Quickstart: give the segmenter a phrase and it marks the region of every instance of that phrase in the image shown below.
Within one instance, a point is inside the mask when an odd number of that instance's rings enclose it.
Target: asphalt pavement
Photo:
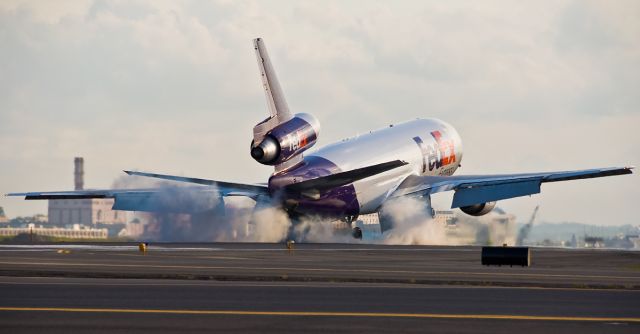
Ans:
[[[298,244],[291,252],[281,244],[221,244],[151,244],[146,254],[140,253],[136,244],[73,244],[0,246],[0,276],[38,276],[100,278],[147,278],[254,281],[292,281],[437,284],[547,287],[640,289],[640,251],[554,249],[536,248],[531,251],[532,267],[482,266],[480,262],[480,247],[389,246],[356,244]]]
[[[640,333],[640,252],[609,250],[532,249],[532,267],[485,267],[480,264],[480,247],[449,247],[316,244],[300,244],[291,251],[279,244],[152,244],[146,253],[139,252],[136,244],[110,244],[0,245],[0,330],[7,333],[132,332],[184,333],[191,332],[281,333],[286,332],[327,333],[397,333],[402,332],[475,333],[552,332],[609,333]]]
[[[408,284],[340,283],[227,282],[170,280],[58,278],[27,278],[5,277],[0,280],[0,327],[11,333],[29,332],[66,333],[71,331],[110,332],[116,331],[165,333],[172,332],[226,331],[245,333],[319,332],[358,333],[366,332],[387,333],[407,332],[474,333],[484,332],[503,333],[516,331],[535,332],[634,333],[640,330],[640,291],[615,290],[437,286]]]

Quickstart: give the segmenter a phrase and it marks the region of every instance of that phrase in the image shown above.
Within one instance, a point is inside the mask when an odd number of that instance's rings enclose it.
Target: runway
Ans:
[[[0,327],[10,332],[127,331],[181,332],[222,331],[247,333],[314,332],[360,333],[364,331],[388,333],[407,332],[503,333],[516,331],[535,332],[640,332],[640,253],[620,251],[581,251],[550,249],[535,249],[532,256],[534,265],[529,268],[481,267],[478,247],[422,247],[354,245],[298,245],[292,253],[281,245],[247,244],[153,245],[146,255],[139,254],[134,244],[100,245],[0,246]]]
[[[0,279],[0,293],[3,297],[0,313],[0,327],[15,332],[67,332],[71,330],[101,332],[120,330],[134,330],[160,332],[223,331],[270,333],[295,331],[316,332],[423,332],[430,329],[439,332],[473,333],[482,332],[542,331],[548,329],[576,332],[632,332],[640,330],[639,291],[561,289],[472,287],[452,287],[394,284],[222,282],[210,281],[50,278],[11,278]]]
[[[353,244],[298,244],[293,251],[288,251],[283,244],[245,244],[220,243],[216,244],[152,244],[145,256],[139,253],[136,244],[25,245],[21,246],[0,245],[0,276],[41,276],[95,278],[146,278],[259,281],[349,282],[372,283],[406,283],[440,285],[471,285],[590,288],[640,289],[640,252],[603,250],[582,250],[537,248],[532,250],[532,267],[488,267],[480,265],[480,247],[389,246]]]

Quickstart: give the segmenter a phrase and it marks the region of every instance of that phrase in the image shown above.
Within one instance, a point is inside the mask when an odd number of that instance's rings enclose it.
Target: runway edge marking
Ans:
[[[606,322],[629,322],[640,323],[640,318],[626,317],[588,317],[566,316],[539,316],[527,315],[467,314],[442,314],[420,313],[386,313],[364,312],[331,312],[261,311],[217,310],[174,310],[152,309],[122,309],[100,308],[66,308],[44,307],[0,307],[0,311],[35,312],[58,312],[81,313],[123,313],[156,314],[199,315],[237,315],[260,316],[304,316],[327,317],[379,317],[404,318],[460,319],[495,320],[552,321]]]

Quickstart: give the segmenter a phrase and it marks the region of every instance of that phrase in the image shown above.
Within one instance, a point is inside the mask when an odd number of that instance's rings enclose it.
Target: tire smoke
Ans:
[[[481,217],[474,217],[463,215],[457,215],[455,227],[448,226],[442,222],[438,222],[430,216],[430,209],[421,199],[410,197],[395,200],[385,205],[385,213],[394,221],[394,227],[383,233],[381,243],[391,245],[498,245],[502,244],[515,245],[516,231],[515,220],[510,217],[503,211],[497,208],[493,212]]]
[[[503,244],[514,245],[516,241],[517,229],[513,217],[496,208],[493,213],[480,217],[472,217],[460,214],[455,218],[456,224],[451,226],[430,217],[430,208],[422,199],[409,197],[397,199],[385,204],[384,211],[394,222],[392,229],[386,231],[374,239],[360,240],[353,238],[351,227],[344,222],[316,217],[305,217],[293,222],[284,210],[276,207],[258,207],[253,199],[240,196],[218,197],[215,188],[204,186],[194,186],[134,176],[124,176],[117,179],[112,186],[116,189],[158,189],[149,199],[149,206],[157,212],[137,212],[136,216],[144,225],[143,234],[138,237],[142,240],[168,242],[283,242],[292,236],[296,241],[324,243],[365,243],[395,245],[499,245]]]
[[[113,189],[156,189],[151,196],[145,199],[144,206],[150,212],[136,212],[135,216],[144,224],[144,233],[138,237],[143,240],[166,242],[278,242],[284,241],[287,236],[291,223],[286,213],[282,210],[270,207],[254,210],[256,202],[248,197],[233,197],[219,198],[215,188],[206,186],[190,186],[179,183],[163,181],[134,176],[122,176],[113,183]]]

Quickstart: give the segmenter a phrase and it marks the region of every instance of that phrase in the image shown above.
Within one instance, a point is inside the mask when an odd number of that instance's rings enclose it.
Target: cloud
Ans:
[[[64,20],[80,18],[85,15],[93,1],[87,0],[63,0],[52,2],[43,2],[35,0],[26,1],[20,0],[7,0],[0,3],[0,10],[4,15],[9,14],[8,16],[18,16],[26,20],[34,23],[51,24],[57,24]]]

